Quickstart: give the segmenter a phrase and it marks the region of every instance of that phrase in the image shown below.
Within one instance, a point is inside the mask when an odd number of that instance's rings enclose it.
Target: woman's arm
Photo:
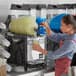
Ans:
[[[46,29],[47,37],[51,40],[56,42],[60,42],[60,40],[64,40],[68,35],[59,33],[56,33],[51,30],[47,22],[43,22],[42,24],[41,22],[41,26],[45,27]]]

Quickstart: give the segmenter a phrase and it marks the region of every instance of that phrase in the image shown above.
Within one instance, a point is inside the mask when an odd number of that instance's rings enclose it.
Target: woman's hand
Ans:
[[[41,25],[42,26],[46,28],[47,35],[50,36],[52,32],[52,31],[49,26],[47,22],[42,22]]]
[[[45,55],[47,54],[47,50],[42,48],[38,43],[33,43],[32,47],[33,49],[34,50],[40,52]]]
[[[42,26],[46,28],[49,27],[47,22],[42,22],[41,25]]]

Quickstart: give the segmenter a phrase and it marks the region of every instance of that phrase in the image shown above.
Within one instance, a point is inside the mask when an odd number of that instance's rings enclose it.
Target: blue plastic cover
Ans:
[[[64,16],[68,14],[59,14],[57,15],[51,19],[50,20],[49,25],[51,29],[55,32],[60,32],[61,21]]]

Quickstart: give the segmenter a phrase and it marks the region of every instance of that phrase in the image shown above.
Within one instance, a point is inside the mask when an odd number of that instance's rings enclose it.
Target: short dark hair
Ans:
[[[63,22],[68,25],[69,24],[71,24],[76,31],[76,16],[70,15],[65,15],[62,19]]]

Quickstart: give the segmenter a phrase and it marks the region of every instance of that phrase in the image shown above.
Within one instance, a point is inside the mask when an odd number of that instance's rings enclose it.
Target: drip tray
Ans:
[[[44,60],[35,60],[31,61],[28,61],[28,64],[34,65],[35,64],[41,64],[45,62]]]
[[[36,60],[32,61],[29,61],[28,63],[28,67],[32,68],[35,69],[33,68],[38,69],[44,69],[45,67],[45,61],[43,60]]]

